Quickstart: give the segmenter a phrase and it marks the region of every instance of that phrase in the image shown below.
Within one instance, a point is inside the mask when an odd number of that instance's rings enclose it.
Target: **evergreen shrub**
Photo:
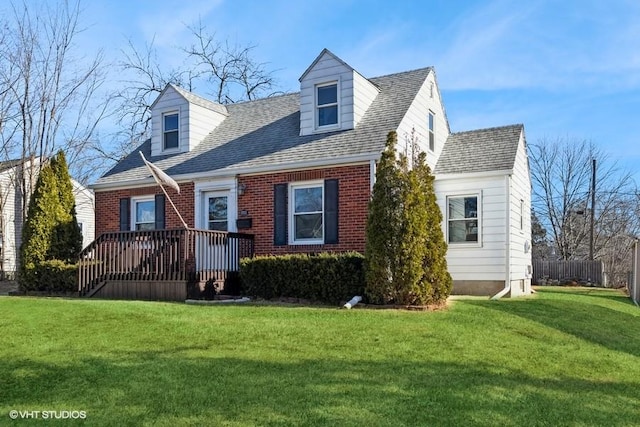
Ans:
[[[244,294],[268,299],[281,297],[306,299],[331,304],[338,304],[348,300],[357,295],[364,296],[364,275],[363,264],[364,258],[360,253],[351,252],[338,254],[330,253],[322,253],[317,255],[297,254],[274,256],[259,256],[241,260],[240,273]]]

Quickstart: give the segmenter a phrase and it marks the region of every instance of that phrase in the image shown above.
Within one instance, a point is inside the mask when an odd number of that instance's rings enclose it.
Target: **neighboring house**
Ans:
[[[492,295],[504,289],[514,295],[530,293],[530,184],[524,129],[521,125],[451,134],[433,67],[367,79],[325,48],[300,78],[300,92],[230,105],[220,105],[169,84],[152,104],[152,137],[95,183],[97,235],[107,232],[181,227],[180,222],[141,160],[138,150],[180,184],[181,193],[168,192],[190,228],[237,231],[254,234],[256,254],[313,253],[324,251],[364,251],[367,208],[375,176],[375,171],[389,131],[398,131],[398,151],[406,150],[413,135],[427,155],[427,161],[436,175],[436,192],[444,218],[442,226],[449,245],[447,258],[454,281],[454,292]]]
[[[39,168],[39,160],[12,160],[0,162],[0,274],[1,278],[13,278],[18,267],[19,249],[22,242],[23,210],[22,184],[26,189],[26,200],[24,205],[28,206],[29,198],[36,181]],[[76,203],[77,218],[82,230],[83,238],[83,247],[95,240],[95,212],[93,192],[72,179]]]

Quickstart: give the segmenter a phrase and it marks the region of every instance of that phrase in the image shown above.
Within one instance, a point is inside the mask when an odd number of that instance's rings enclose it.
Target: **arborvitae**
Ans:
[[[47,284],[45,277],[40,277],[42,264],[47,261],[57,260],[67,263],[75,263],[77,255],[82,248],[82,235],[77,222],[72,184],[64,154],[60,152],[53,159],[42,166],[30,200],[27,218],[24,225],[20,250],[20,264],[19,279],[21,287],[26,290],[32,290]]]
[[[389,303],[393,298],[393,285],[394,275],[398,265],[396,254],[399,240],[399,211],[400,199],[399,184],[401,180],[399,171],[396,165],[395,152],[397,141],[397,136],[395,132],[389,132],[387,139],[386,146],[377,165],[376,178],[371,199],[369,203],[366,231],[365,265],[366,294],[371,303]]]
[[[447,244],[441,226],[443,217],[436,200],[434,185],[435,178],[426,162],[426,157],[425,153],[420,153],[415,161],[412,172],[416,177],[422,188],[424,206],[420,210],[426,214],[424,226],[426,233],[425,247],[423,262],[423,275],[420,288],[421,292],[418,299],[421,304],[444,303],[452,291],[452,279],[448,271],[446,259]]]
[[[62,213],[62,207],[59,200],[57,179],[51,166],[48,162],[41,169],[29,202],[28,214],[22,231],[22,243],[20,249],[20,264],[19,279],[22,289],[33,289],[35,267],[48,258],[51,249],[52,237],[59,218]]]
[[[51,160],[51,165],[57,180],[58,195],[62,210],[53,234],[52,239],[51,251],[49,255],[49,259],[57,259],[62,260],[68,263],[74,263],[79,253],[82,249],[82,234],[77,219],[73,186],[69,173],[65,155],[63,151],[59,151],[57,155]]]
[[[447,247],[441,227],[442,215],[436,201],[433,183],[434,178],[426,164],[426,154],[417,152],[417,145],[412,139],[411,156],[411,166],[406,156],[402,154],[397,162],[395,152],[397,139],[395,132],[390,132],[386,147],[379,162],[368,215],[365,252],[366,294],[372,303],[416,304],[420,305],[444,302],[451,292],[452,284],[445,258]]]

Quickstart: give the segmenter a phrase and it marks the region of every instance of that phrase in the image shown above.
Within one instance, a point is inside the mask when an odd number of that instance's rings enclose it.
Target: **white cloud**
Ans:
[[[446,89],[476,89],[485,90],[519,88],[545,88],[553,90],[579,87],[609,86],[613,90],[637,86],[640,82],[640,51],[637,42],[640,35],[640,8],[638,4],[618,1],[607,3],[564,3],[541,1],[515,5],[511,2],[499,0],[475,9],[463,15],[445,30],[452,40],[438,57],[438,64],[444,78],[441,83]]]
[[[192,25],[202,18],[203,19],[217,7],[222,4],[222,0],[184,0],[177,4],[174,2],[158,2],[148,9],[143,16],[139,19],[138,24],[145,40],[149,43],[152,39],[157,48],[167,48],[181,45],[181,40],[189,33],[184,25]]]

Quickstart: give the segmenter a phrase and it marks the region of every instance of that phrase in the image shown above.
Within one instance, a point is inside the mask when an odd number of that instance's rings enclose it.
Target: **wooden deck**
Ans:
[[[237,295],[239,291],[239,264],[241,258],[254,256],[253,235],[193,229],[175,229],[171,230],[160,230],[104,233],[80,254],[79,271],[79,295],[85,297],[95,297],[113,299],[133,299],[183,301],[187,299],[210,299],[220,293]]]

